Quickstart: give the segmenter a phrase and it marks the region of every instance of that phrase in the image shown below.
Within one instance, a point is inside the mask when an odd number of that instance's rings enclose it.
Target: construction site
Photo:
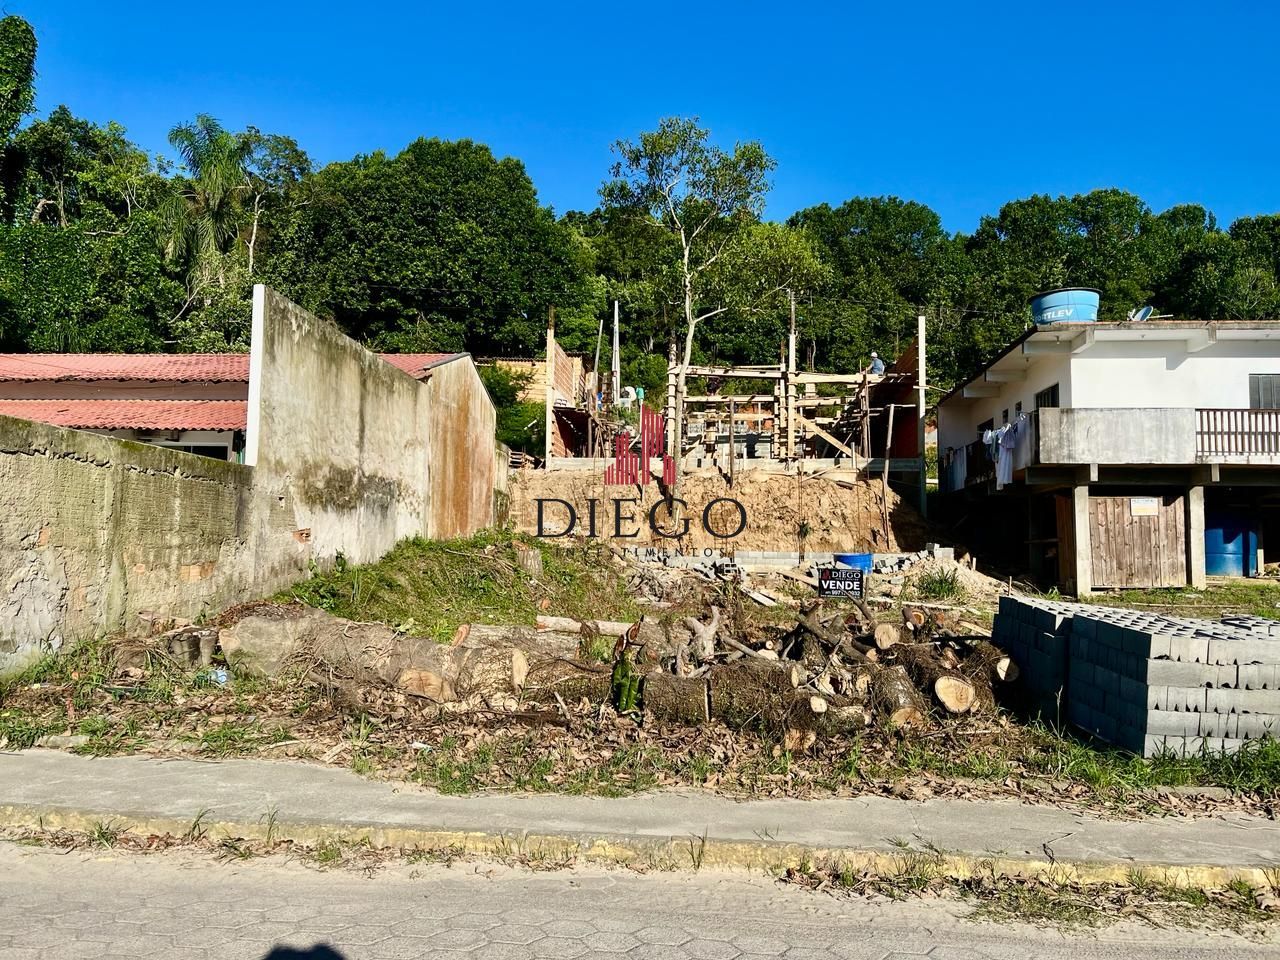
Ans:
[[[546,402],[545,449],[540,463],[517,457],[511,485],[511,517],[517,530],[548,537],[550,501],[559,501],[557,529],[565,526],[567,503],[585,522],[560,535],[607,536],[676,551],[713,549],[718,557],[733,558],[743,551],[793,554],[796,560],[817,553],[914,551],[927,543],[924,445],[926,348],[924,318],[919,317],[915,339],[889,366],[832,373],[798,369],[794,323],[775,364],[727,366],[691,365],[682,370],[673,345],[669,351],[666,393],[660,407],[621,382],[616,360],[608,373],[564,352],[556,339],[554,321],[548,325],[545,361],[518,361],[531,376],[527,396]],[[606,505],[625,496],[642,521],[655,511],[665,516],[669,506],[658,503],[678,496],[696,514],[718,499],[739,503],[746,522],[676,525],[641,522],[631,534],[612,517],[597,524],[591,501]],[[620,356],[618,322],[615,315],[613,357]]]

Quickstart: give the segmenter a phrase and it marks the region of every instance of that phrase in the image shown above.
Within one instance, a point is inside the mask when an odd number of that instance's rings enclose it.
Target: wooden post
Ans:
[[[1187,583],[1194,588],[1203,589],[1207,586],[1205,540],[1204,485],[1193,485],[1188,488],[1184,502],[1186,511],[1185,520]]]
[[[596,403],[596,395],[603,392],[599,372],[599,364],[602,340],[604,329],[604,316],[602,315],[600,319],[596,346],[593,365],[593,371],[594,384],[589,406],[592,411],[598,410]]]
[[[918,399],[917,404],[917,427],[920,489],[919,498],[919,510],[922,516],[927,516],[927,490],[926,441],[926,320],[924,315],[918,315],[917,358]]]
[[[728,431],[729,449],[730,460],[729,461],[729,485],[732,489],[734,482],[736,457],[735,432],[736,401],[731,400],[729,406],[729,427]]]
[[[797,344],[795,314],[795,294],[789,290],[790,308],[790,321],[786,373],[786,413],[787,455],[789,459],[796,459],[796,435],[795,410],[796,390],[795,375],[797,371],[796,362],[796,352]]]
[[[882,510],[885,541],[885,549],[888,550],[891,542],[890,535],[888,505],[889,481],[889,467],[892,442],[895,405],[888,404],[888,419],[882,476]]]
[[[1087,483],[1077,483],[1072,490],[1074,542],[1075,553],[1074,562],[1075,578],[1074,587],[1077,598],[1086,600],[1093,589],[1092,574],[1092,555],[1089,487]]]
[[[677,373],[676,364],[676,342],[674,338],[669,341],[668,356],[667,391],[665,410],[666,421],[667,451],[670,455],[675,456],[676,435],[675,430]]]
[[[555,364],[555,306],[549,306],[548,312],[546,343],[545,375],[546,379],[545,392],[545,422],[544,465],[549,465],[553,450],[554,408],[555,388],[554,384]]]
[[[615,298],[614,305],[612,354],[611,365],[611,404],[616,405],[620,400],[620,351],[619,328],[619,303]]]
[[[780,342],[778,367],[779,377],[773,381],[772,387],[773,399],[772,405],[773,419],[771,436],[770,457],[779,462],[785,458],[785,451],[782,446],[782,427],[785,368],[785,343]]]

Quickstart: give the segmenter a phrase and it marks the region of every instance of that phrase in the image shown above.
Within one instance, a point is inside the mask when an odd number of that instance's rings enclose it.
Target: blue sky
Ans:
[[[861,195],[892,194],[930,204],[951,230],[967,230],[1010,198],[1117,186],[1141,194],[1157,211],[1177,202],[1202,202],[1225,224],[1240,215],[1280,211],[1280,6],[1269,2],[1167,3],[811,3],[593,4],[345,2],[184,4],[91,0],[7,0],[6,10],[31,20],[40,39],[38,101],[43,113],[62,102],[93,121],[119,120],[145,149],[164,152],[168,127],[206,111],[236,130],[248,125],[293,136],[320,163],[378,149],[395,152],[417,136],[468,137],[523,160],[543,199],[560,211],[593,207],[616,140],[650,128],[664,115],[698,115],[718,140],[759,139],[778,162],[768,215],[781,219],[803,206]]]

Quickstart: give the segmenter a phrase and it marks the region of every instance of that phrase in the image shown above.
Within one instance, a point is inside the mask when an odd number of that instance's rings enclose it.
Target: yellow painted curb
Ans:
[[[373,849],[436,851],[461,856],[520,858],[542,863],[591,863],[679,871],[709,868],[779,873],[789,867],[825,866],[883,876],[936,876],[962,880],[980,876],[1025,879],[1047,878],[1059,883],[1102,884],[1127,883],[1137,872],[1146,879],[1195,888],[1220,888],[1237,878],[1263,888],[1275,880],[1265,868],[1243,865],[1204,865],[1058,860],[974,855],[916,848],[893,851],[810,847],[789,843],[725,840],[696,836],[679,837],[605,836],[442,830],[401,827],[375,827],[336,823],[313,824],[263,818],[253,822],[201,820],[202,835],[216,841],[225,839],[290,841],[304,846],[336,841],[367,843]],[[0,806],[0,828],[23,830],[63,830],[90,834],[103,825],[137,835],[185,836],[193,825],[191,820],[77,812],[18,806]]]

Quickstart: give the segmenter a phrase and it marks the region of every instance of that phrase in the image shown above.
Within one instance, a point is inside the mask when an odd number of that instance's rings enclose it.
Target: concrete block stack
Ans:
[[[1020,669],[1020,682],[1031,712],[1056,722],[1064,714],[1067,673],[1068,640],[1071,622],[1076,610],[1084,605],[1056,601],[1002,596],[993,629],[992,641],[1009,652]]]
[[[1044,709],[1043,699],[1059,689],[1065,720],[1101,739],[1149,757],[1167,750],[1177,753],[1234,752],[1245,742],[1267,736],[1280,737],[1280,622],[1238,615],[1217,621],[1184,619],[1130,610],[1025,598],[1003,598],[992,639],[1007,648],[1021,669],[1033,701]]]

